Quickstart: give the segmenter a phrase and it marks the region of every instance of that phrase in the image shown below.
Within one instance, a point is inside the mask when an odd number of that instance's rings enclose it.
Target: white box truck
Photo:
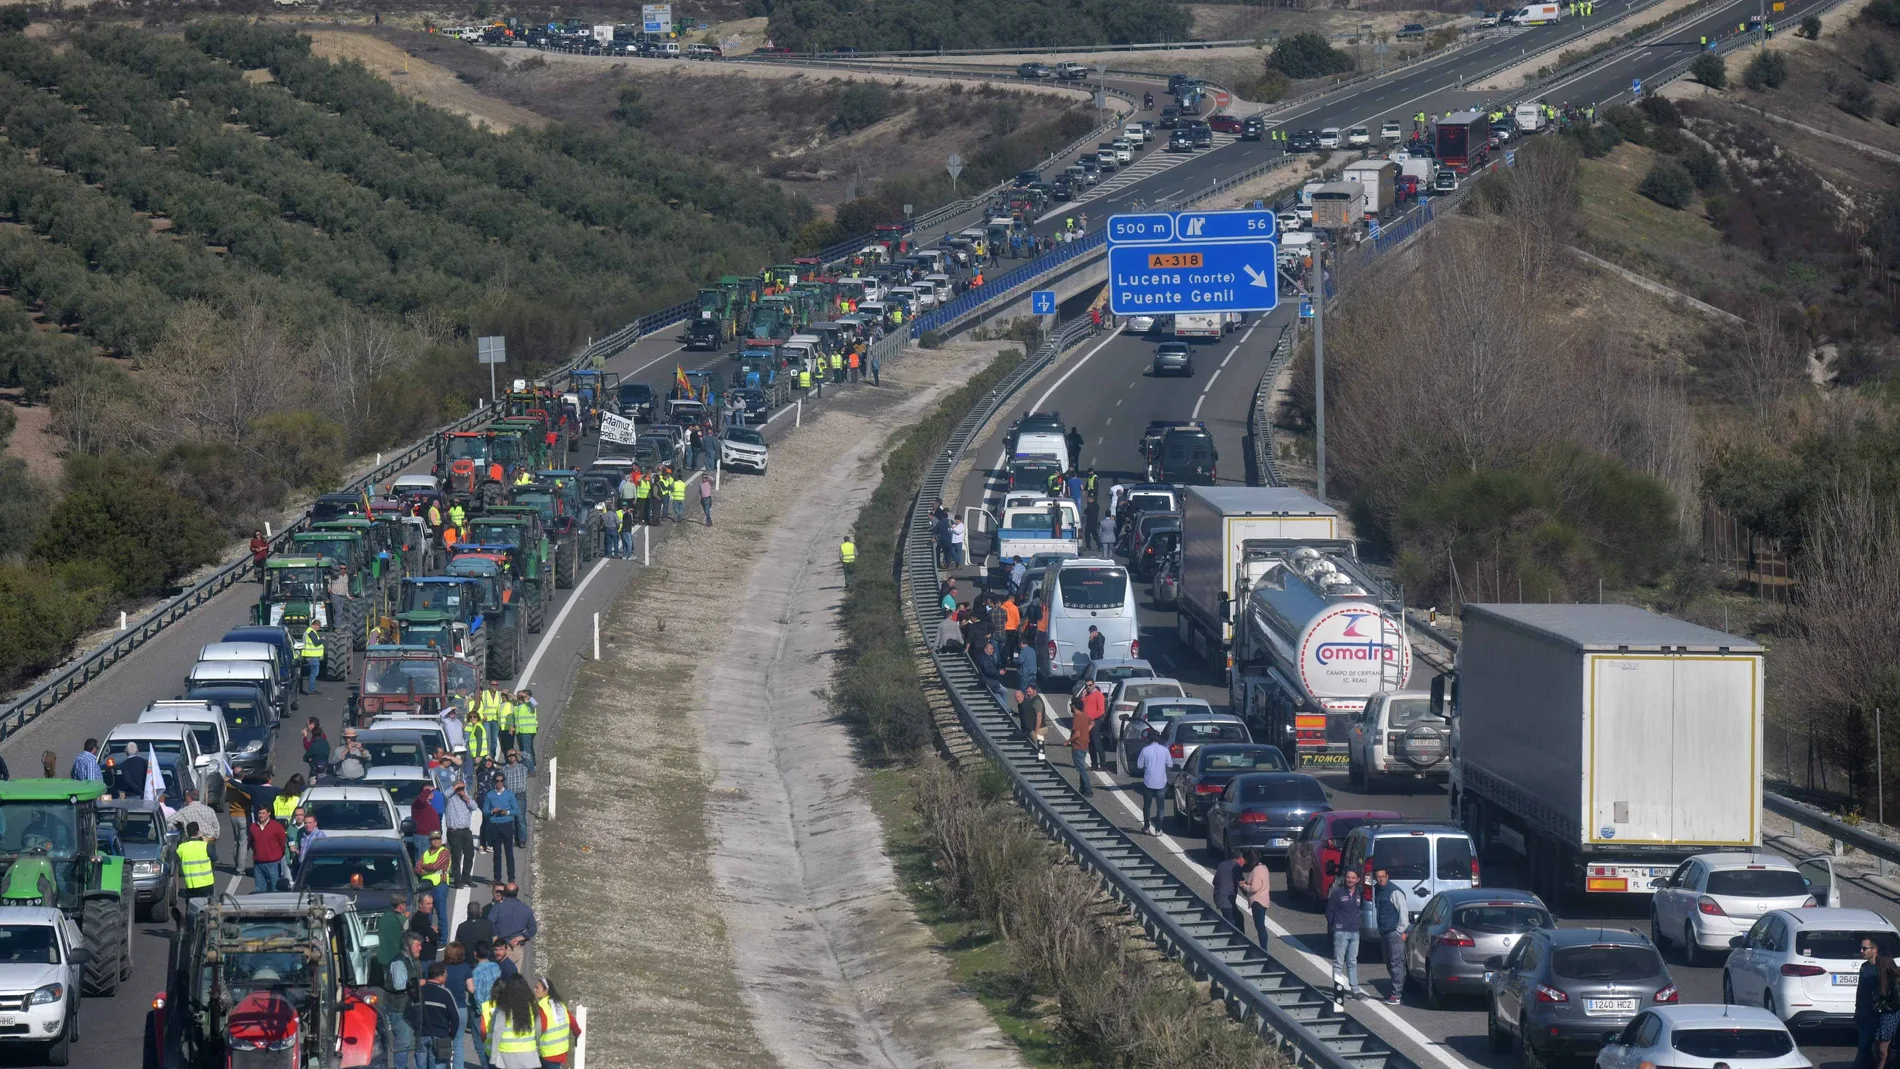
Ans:
[[[1393,207],[1396,197],[1396,179],[1399,166],[1390,160],[1368,160],[1349,164],[1342,169],[1341,180],[1345,182],[1358,182],[1365,195],[1364,214],[1365,218],[1381,218]]]
[[[1270,547],[1327,542],[1342,539],[1340,515],[1330,506],[1294,489],[1275,487],[1191,486],[1184,488],[1181,527],[1181,556],[1177,624],[1183,644],[1223,673],[1233,632],[1234,605],[1245,600],[1246,588],[1262,574],[1261,551]]]
[[[1512,119],[1520,134],[1526,135],[1544,130],[1546,123],[1544,109],[1547,105],[1541,101],[1521,103],[1515,106]]]
[[[1172,333],[1175,338],[1219,340],[1223,333],[1222,318],[1219,313],[1179,313],[1174,316],[1173,321]]]
[[[1452,716],[1450,805],[1481,851],[1502,848],[1523,857],[1528,887],[1552,903],[1585,893],[1648,894],[1686,858],[1701,852],[1760,845],[1764,651],[1756,642],[1629,606],[1596,604],[1472,604],[1462,609],[1463,633],[1452,673],[1433,682],[1434,703]]]

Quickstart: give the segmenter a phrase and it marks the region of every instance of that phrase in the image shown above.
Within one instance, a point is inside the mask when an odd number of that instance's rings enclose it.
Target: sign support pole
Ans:
[[[1313,279],[1309,284],[1313,292],[1314,326],[1316,471],[1316,495],[1323,501],[1326,495],[1325,382],[1324,345],[1324,309],[1326,304],[1325,273],[1323,265],[1323,246],[1314,244]]]

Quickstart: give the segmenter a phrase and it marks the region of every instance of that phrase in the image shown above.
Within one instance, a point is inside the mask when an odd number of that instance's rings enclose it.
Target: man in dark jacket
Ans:
[[[995,697],[999,705],[1007,709],[1009,704],[1002,680],[1002,670],[993,641],[986,641],[974,660],[974,664],[984,685]]]
[[[1374,873],[1373,900],[1377,925],[1388,970],[1390,988],[1386,1001],[1388,1005],[1401,1005],[1405,976],[1404,949],[1406,931],[1407,899],[1403,891],[1391,883],[1388,870],[1381,868]]]
[[[437,1067],[457,1065],[461,1058],[454,1056],[460,1025],[460,1018],[452,995],[446,986],[446,966],[439,961],[426,965],[426,979],[418,990],[412,1010],[417,1050],[425,1055],[427,1065]]]
[[[1327,895],[1325,907],[1325,916],[1334,951],[1333,976],[1336,987],[1342,972],[1347,980],[1346,997],[1358,1000],[1357,962],[1359,950],[1363,897],[1357,869],[1344,869]]]
[[[463,944],[474,961],[484,960],[489,957],[489,946],[494,942],[494,929],[492,924],[483,914],[482,903],[471,901],[468,906],[467,918],[456,929],[454,940]]]
[[[1240,847],[1230,847],[1228,851],[1229,856],[1218,864],[1215,870],[1212,885],[1212,898],[1218,912],[1244,934],[1246,930],[1245,915],[1236,902],[1239,888],[1240,870],[1246,860]]]

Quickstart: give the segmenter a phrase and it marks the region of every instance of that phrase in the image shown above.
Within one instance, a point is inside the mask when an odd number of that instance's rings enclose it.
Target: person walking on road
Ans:
[[[570,1009],[547,976],[539,976],[531,983],[531,992],[535,998],[538,1031],[537,1044],[542,1063],[542,1069],[567,1066],[574,1040],[581,1034],[578,1022],[574,1021]]]
[[[1107,706],[1107,696],[1093,679],[1084,683],[1080,693],[1081,703],[1092,724],[1098,727],[1104,723]],[[1105,730],[1091,733],[1089,750],[1091,767],[1099,769],[1104,765],[1103,754],[1116,744]]]
[[[950,545],[953,567],[960,567],[968,564],[966,554],[966,528],[962,518],[952,518],[949,524]]]
[[[1852,1069],[1880,1069],[1873,1058],[1881,1015],[1875,1007],[1880,995],[1879,986],[1880,978],[1876,961],[1879,950],[1878,944],[1871,938],[1863,936],[1859,941],[1860,964],[1854,1017],[1858,1036],[1857,1054]]]
[[[1042,742],[1044,731],[1043,704],[1039,690],[1033,682],[1015,692],[1017,712],[1020,727],[1026,740],[1030,741],[1035,747],[1039,761],[1045,759],[1042,750]]]
[[[254,577],[257,582],[264,583],[266,576],[265,565],[269,555],[270,543],[264,536],[262,530],[254,530],[249,546],[254,569]]]
[[[488,918],[494,928],[494,939],[497,945],[505,948],[509,959],[519,968],[526,962],[527,947],[538,934],[538,921],[531,907],[520,900],[518,885],[512,881],[498,888],[501,898],[489,908]]]
[[[83,782],[87,781],[104,782],[104,776],[98,757],[100,742],[95,738],[87,738],[81,751],[74,759],[70,774],[72,779]]]
[[[275,892],[288,878],[284,862],[288,849],[288,837],[284,826],[273,818],[270,810],[260,807],[255,810],[253,823],[248,826],[249,840],[255,894]]]
[[[1088,653],[1091,660],[1101,660],[1105,658],[1105,637],[1095,625],[1091,625],[1088,630],[1087,645]]]
[[[179,808],[169,821],[173,828],[181,829],[194,824],[199,831],[186,833],[187,838],[193,835],[203,836],[210,860],[215,865],[218,860],[218,843],[221,831],[221,823],[216,812],[201,801],[198,790],[190,789],[185,792],[185,805]]]
[[[1092,795],[1093,789],[1088,768],[1091,742],[1095,721],[1089,714],[1085,703],[1072,699],[1069,742],[1072,764],[1077,774],[1079,790],[1085,796]]]
[[[1873,986],[1877,992],[1873,1008],[1878,1017],[1875,1039],[1875,1058],[1873,1064],[1877,1069],[1885,1069],[1892,1043],[1900,1028],[1900,969],[1892,956],[1876,944],[1872,959],[1877,980]]]
[[[214,891],[215,877],[208,839],[199,825],[194,822],[185,825],[182,839],[175,849],[183,892],[184,912],[180,920],[181,929],[202,902],[209,899]]]
[[[1245,854],[1240,848],[1230,847],[1225,858],[1216,866],[1212,879],[1212,901],[1220,915],[1231,923],[1244,937],[1246,930],[1245,913],[1237,904],[1245,861]]]
[[[460,1059],[455,1044],[460,1026],[460,1013],[452,992],[447,985],[448,963],[432,962],[426,966],[425,978],[418,990],[413,1008],[417,1069],[460,1069]]]
[[[427,835],[427,847],[418,853],[414,867],[422,886],[434,900],[435,912],[446,932],[451,919],[449,914],[451,899],[449,882],[452,875],[452,852],[445,846],[443,833],[438,828]]]
[[[683,522],[684,516],[686,493],[686,481],[676,475],[671,481],[669,487],[669,493],[675,522]]]
[[[516,876],[515,849],[515,822],[520,816],[519,802],[513,792],[507,789],[504,777],[498,774],[490,780],[491,788],[483,797],[482,819],[484,844],[492,851],[493,883],[503,883],[504,854],[506,862],[507,877],[511,882]]]
[[[840,545],[839,554],[844,585],[849,588],[857,555],[856,547],[850,536],[846,536]]]
[[[470,822],[478,810],[469,798],[466,785],[458,782],[445,802],[444,824],[451,857],[452,874],[451,885],[455,888],[466,888],[472,885],[471,873],[475,848]]]
[[[1407,899],[1404,891],[1391,883],[1389,871],[1382,867],[1374,872],[1373,898],[1377,928],[1380,934],[1389,980],[1389,991],[1385,1000],[1388,1005],[1401,1005],[1405,981],[1405,967],[1404,954],[1406,931]]]
[[[505,977],[495,984],[491,1000],[481,1008],[485,1030],[484,1044],[489,1065],[496,1069],[540,1069],[541,1064],[532,993],[528,984],[521,976]]]
[[[1149,730],[1144,734],[1145,744],[1138,756],[1136,764],[1142,778],[1142,831],[1157,835],[1162,834],[1158,824],[1165,812],[1163,802],[1168,776],[1170,758],[1168,749],[1162,745],[1157,731]]]
[[[1363,900],[1358,871],[1347,867],[1327,895],[1324,913],[1333,949],[1333,979],[1336,989],[1343,975],[1346,982],[1343,998],[1359,999],[1357,972]]]
[[[713,526],[712,510],[714,487],[712,476],[702,475],[699,481],[698,496],[702,509],[706,526]]]

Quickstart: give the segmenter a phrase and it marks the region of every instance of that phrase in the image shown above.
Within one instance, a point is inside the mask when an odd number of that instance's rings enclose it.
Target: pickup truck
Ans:
[[[1081,556],[1080,513],[1072,500],[1060,499],[1063,538],[1054,538],[1050,514],[1051,498],[1030,498],[1028,494],[1014,493],[1007,496],[1000,523],[996,527],[994,546],[999,568],[1006,573],[1009,560],[1018,556],[1028,559],[1041,555]]]

